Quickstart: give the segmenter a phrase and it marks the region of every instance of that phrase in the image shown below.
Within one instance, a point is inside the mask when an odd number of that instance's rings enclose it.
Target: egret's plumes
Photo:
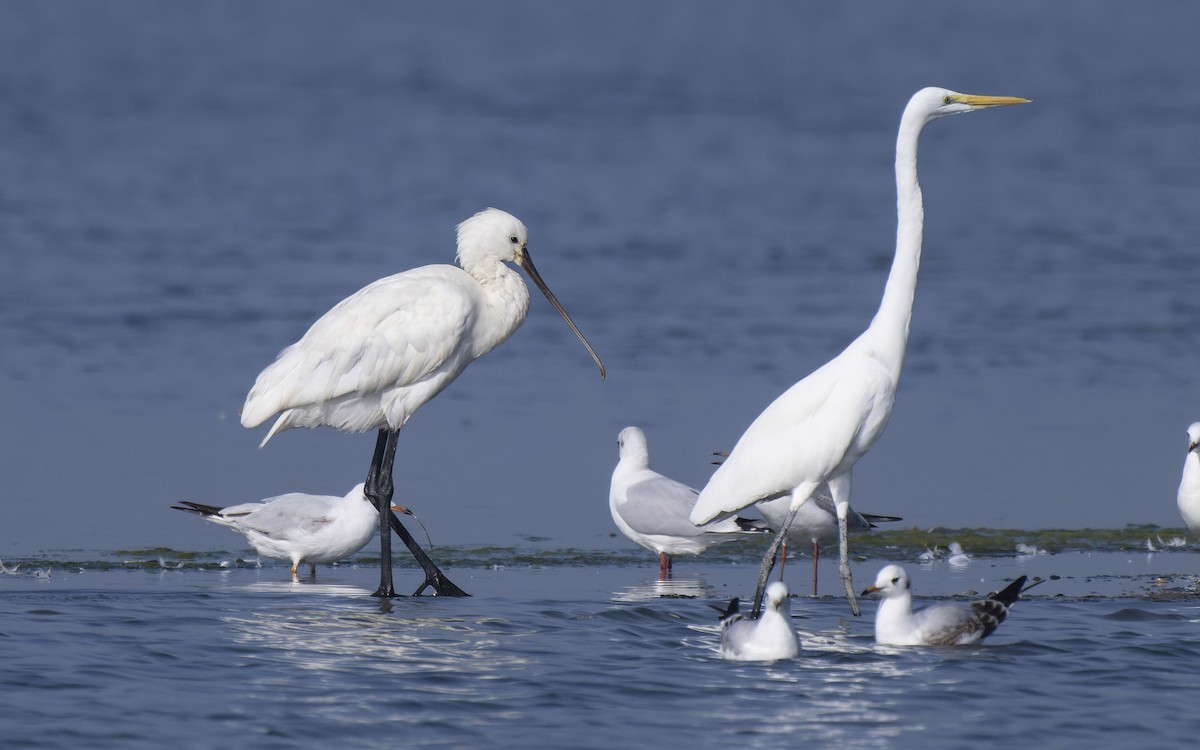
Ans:
[[[734,513],[763,500],[787,496],[793,513],[827,482],[838,514],[841,576],[854,614],[858,614],[849,567],[845,535],[851,488],[851,469],[881,435],[890,417],[904,358],[921,253],[923,206],[916,168],[918,138],[925,124],[934,119],[984,108],[1023,103],[1026,99],[969,95],[929,87],[914,94],[903,112],[896,143],[897,239],[894,259],[879,309],[868,328],[841,353],[784,392],[755,419],[702,491],[690,519],[701,525]],[[760,593],[787,527],[785,523],[762,566]]]
[[[712,545],[736,539],[748,533],[761,532],[766,528],[742,519],[723,519],[701,527],[694,526],[688,518],[697,497],[697,491],[681,483],[659,474],[650,468],[647,440],[643,431],[636,427],[627,427],[618,434],[619,459],[612,475],[609,502],[611,514],[618,529],[633,542],[659,554],[661,572],[671,569],[671,557],[677,555],[699,555]]]
[[[229,528],[243,535],[254,549],[265,557],[290,561],[293,577],[299,564],[315,564],[336,562],[359,552],[375,534],[378,528],[378,512],[364,494],[364,484],[359,484],[343,497],[292,493],[223,508],[191,502],[181,502],[175,509],[195,513],[209,521]]]
[[[777,581],[768,586],[766,592],[766,606],[758,619],[750,619],[740,613],[737,598],[733,599],[722,617],[721,653],[725,659],[736,661],[771,661],[794,658],[799,654],[800,646],[790,618],[787,585]]]
[[[882,645],[912,646],[917,645],[951,646],[975,643],[990,635],[1007,616],[1010,609],[1022,593],[1026,577],[1021,576],[999,592],[977,601],[939,603],[914,612],[912,608],[911,583],[905,570],[899,566],[889,565],[880,571],[874,584],[864,591],[863,596],[877,592],[882,598],[877,614],[875,626],[875,641]]]
[[[1177,500],[1179,509],[1184,522],[1193,532],[1200,533],[1200,449],[1200,421],[1190,425],[1188,429],[1188,450],[1178,491]]]

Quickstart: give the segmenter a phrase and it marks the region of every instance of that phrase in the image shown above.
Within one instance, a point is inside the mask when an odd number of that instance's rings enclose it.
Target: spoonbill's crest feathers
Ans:
[[[522,252],[527,247],[528,233],[524,224],[513,215],[495,208],[487,208],[458,224],[456,228],[457,246],[457,263],[469,272],[477,265],[483,264],[485,268],[494,267],[495,261],[519,263]]]

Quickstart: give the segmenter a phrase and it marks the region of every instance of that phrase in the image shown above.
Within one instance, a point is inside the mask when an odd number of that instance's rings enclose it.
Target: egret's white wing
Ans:
[[[734,513],[759,501],[789,493],[806,480],[817,482],[853,464],[883,428],[876,417],[887,396],[890,377],[885,369],[871,358],[860,360],[866,364],[851,372],[844,372],[837,366],[840,356],[802,380],[775,400],[751,425],[702,491],[691,517],[692,522],[701,523]]]

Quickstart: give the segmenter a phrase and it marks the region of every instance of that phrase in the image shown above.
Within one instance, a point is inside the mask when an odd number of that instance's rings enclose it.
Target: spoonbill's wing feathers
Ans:
[[[459,346],[474,319],[474,298],[465,286],[471,282],[464,272],[452,266],[427,266],[377,280],[339,303],[313,324],[301,340],[283,350],[275,361],[260,374],[242,409],[242,425],[252,428],[283,410],[331,401],[348,395],[380,393],[385,389],[417,383],[444,368],[450,360],[466,355],[468,363],[473,355]]]

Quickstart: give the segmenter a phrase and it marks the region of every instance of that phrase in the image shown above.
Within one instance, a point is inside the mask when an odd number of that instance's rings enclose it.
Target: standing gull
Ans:
[[[1178,491],[1177,500],[1180,513],[1187,526],[1195,533],[1200,533],[1200,451],[1197,450],[1200,445],[1200,422],[1195,422],[1188,427],[1188,450]]]
[[[916,170],[918,140],[923,127],[934,119],[993,107],[1026,103],[1022,98],[967,95],[939,88],[924,88],[911,98],[903,113],[896,142],[897,232],[895,255],[878,311],[866,330],[841,353],[785,391],[754,420],[701,493],[690,520],[699,525],[730,515],[763,500],[789,496],[791,517],[827,482],[837,510],[839,533],[839,570],[853,614],[859,614],[850,571],[846,537],[853,467],[881,435],[892,411],[906,348],[922,245],[923,203]],[[792,519],[786,518],[763,559],[753,610],[757,613],[762,593]]]
[[[527,228],[514,216],[491,207],[472,216],[457,226],[457,259],[460,266],[428,265],[379,279],[338,303],[259,375],[241,410],[241,425],[251,429],[278,415],[262,444],[281,431],[298,427],[331,426],[347,432],[379,431],[364,490],[379,512],[381,574],[376,596],[393,597],[390,528],[395,528],[425,570],[426,579],[417,592],[431,585],[438,594],[464,595],[442,575],[390,511],[393,486],[392,473],[399,432],[411,416],[456,379],[469,364],[505,341],[524,322],[530,301],[529,290],[508,262],[523,269],[583,343],[604,377],[604,366],[539,275],[527,250]]]
[[[269,558],[291,561],[291,574],[295,579],[299,565],[308,563],[315,577],[317,564],[337,562],[360,551],[378,531],[378,513],[364,494],[364,485],[360,483],[343,497],[290,493],[254,502],[225,507],[183,501],[173,509],[197,514],[209,521],[229,528],[243,535],[258,553]],[[399,506],[392,506],[391,510],[407,512]]]
[[[935,604],[915,612],[912,609],[911,585],[906,571],[898,565],[888,565],[880,571],[874,584],[863,591],[863,596],[878,592],[882,597],[875,622],[875,636],[877,644],[902,646],[923,645],[965,645],[975,643],[990,635],[1007,616],[1010,609],[1024,591],[1037,583],[1023,589],[1027,576],[1021,576],[999,592],[991,594],[985,599],[968,602],[950,602]]]
[[[763,532],[767,528],[762,522],[739,518],[726,518],[699,528],[690,522],[689,517],[698,495],[696,490],[650,469],[647,439],[640,428],[631,426],[622,430],[618,435],[619,461],[613,472],[610,487],[609,506],[615,524],[622,533],[636,544],[658,553],[660,561],[660,576],[666,576],[672,567],[672,555],[700,555],[710,546],[739,538],[748,533]]]
[[[771,661],[793,658],[799,654],[800,648],[797,636],[790,620],[787,585],[776,580],[767,587],[765,608],[757,619],[748,618],[739,612],[738,598],[734,598],[722,615],[721,655],[727,660],[740,661]]]

